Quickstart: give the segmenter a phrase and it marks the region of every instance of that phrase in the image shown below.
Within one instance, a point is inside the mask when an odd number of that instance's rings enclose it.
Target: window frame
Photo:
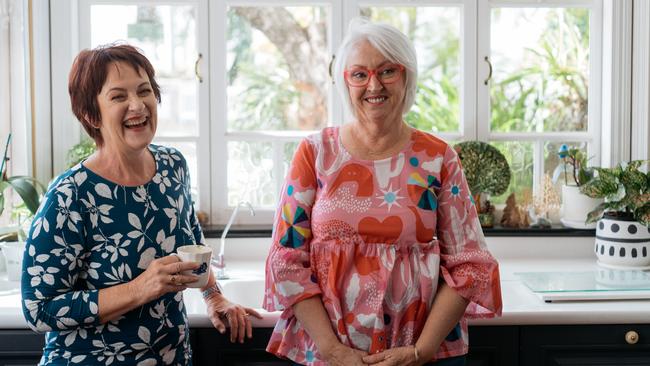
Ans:
[[[596,155],[595,162],[603,161],[603,149],[616,148],[620,140],[611,139],[602,132],[610,122],[602,114],[600,101],[606,102],[608,97],[602,89],[602,76],[610,70],[603,69],[603,26],[603,2],[612,0],[478,0],[425,0],[415,3],[409,0],[395,1],[389,0],[359,1],[331,0],[297,0],[277,2],[270,0],[236,0],[230,1],[186,0],[166,1],[142,0],[135,3],[170,4],[199,4],[199,17],[197,21],[199,40],[198,50],[204,56],[200,68],[204,81],[200,86],[199,115],[199,133],[196,140],[199,196],[196,203],[201,210],[210,212],[211,224],[225,224],[235,207],[227,207],[227,141],[253,141],[296,142],[309,133],[292,131],[262,132],[227,132],[227,86],[225,77],[226,13],[229,6],[298,6],[313,5],[328,6],[331,10],[328,44],[330,54],[334,53],[341,41],[350,19],[358,15],[361,6],[461,6],[461,112],[459,131],[455,133],[437,133],[441,138],[490,141],[540,138],[542,149],[545,141],[590,141],[590,156]],[[487,75],[487,66],[479,57],[489,45],[489,33],[482,30],[486,19],[483,15],[490,6],[567,6],[567,4],[593,7],[590,28],[590,79],[596,78],[589,88],[589,127],[587,132],[565,133],[546,133],[530,136],[514,133],[489,133],[489,110],[485,102],[490,92],[482,83],[481,75]],[[74,57],[80,49],[88,46],[82,42],[84,35],[88,38],[89,20],[89,4],[114,4],[135,5],[130,1],[90,0],[51,0],[50,14],[53,33],[62,30],[61,37],[52,37],[52,108],[53,164],[55,172],[60,171],[67,151],[78,139],[80,132],[79,125],[69,111],[69,101],[67,97],[67,72]],[[329,104],[328,109],[329,125],[340,125],[345,119],[342,105],[334,88],[328,88]],[[256,209],[256,216],[240,215],[234,223],[239,225],[270,224],[276,209]],[[543,158],[543,149],[535,162],[537,178],[543,173],[541,162]],[[276,185],[281,186],[283,178],[276,175]],[[274,160],[282,161],[282,155],[275,154]],[[615,100],[612,96],[612,104],[628,102]],[[66,134],[66,138],[61,140],[56,137]],[[71,129],[73,138],[69,138]],[[166,141],[171,138],[159,138]]]
[[[587,156],[593,157],[592,162],[599,162],[601,158],[601,106],[602,64],[602,2],[597,0],[479,0],[479,32],[477,68],[479,76],[476,80],[476,88],[479,92],[478,99],[477,139],[484,142],[497,141],[533,141],[533,194],[539,194],[544,173],[544,143],[549,142],[588,142]],[[492,8],[541,8],[539,7],[558,8],[581,7],[590,8],[590,24],[589,28],[590,38],[589,70],[588,113],[588,130],[572,132],[491,132],[490,83],[486,85],[481,75],[487,76],[490,72],[488,63],[483,61],[483,57],[490,57],[491,44],[490,21]]]
[[[186,143],[192,143],[196,145],[197,167],[197,175],[198,181],[194,183],[197,187],[199,197],[193,197],[197,210],[208,211],[211,205],[209,193],[211,189],[210,160],[211,160],[209,135],[210,127],[209,121],[210,83],[205,81],[210,80],[209,67],[204,66],[209,64],[209,36],[208,27],[209,23],[208,14],[208,0],[184,0],[168,1],[148,0],[126,1],[98,0],[78,0],[78,49],[75,54],[83,49],[91,47],[91,27],[90,23],[91,17],[90,8],[94,5],[150,5],[154,6],[165,5],[191,5],[196,6],[197,46],[196,72],[204,79],[198,85],[198,109],[197,113],[198,121],[198,131],[196,136],[155,136],[153,143],[157,141]],[[201,60],[197,59],[201,54]]]

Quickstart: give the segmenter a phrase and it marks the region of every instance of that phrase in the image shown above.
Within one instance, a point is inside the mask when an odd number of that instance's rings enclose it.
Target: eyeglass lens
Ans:
[[[360,67],[347,70],[346,74],[348,83],[352,85],[366,85],[373,74],[383,83],[389,83],[397,81],[399,79],[401,72],[399,65],[395,64],[390,64],[377,69],[371,70]]]

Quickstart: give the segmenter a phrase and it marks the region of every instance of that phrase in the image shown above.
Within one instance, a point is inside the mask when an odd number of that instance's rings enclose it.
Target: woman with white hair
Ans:
[[[273,244],[267,260],[265,308],[270,311],[283,311],[266,350],[305,365],[424,365],[464,365],[468,349],[467,316],[487,317],[501,315],[501,297],[498,264],[487,250],[475,208],[456,151],[443,140],[407,125],[403,118],[414,102],[417,77],[416,51],[408,38],[392,26],[355,18],[337,53],[333,79],[344,100],[352,121],[340,127],[329,127],[301,142],[294,156],[283,190],[274,229]]]

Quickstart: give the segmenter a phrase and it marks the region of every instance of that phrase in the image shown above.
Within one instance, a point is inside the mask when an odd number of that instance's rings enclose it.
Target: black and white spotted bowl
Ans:
[[[598,264],[604,267],[618,269],[650,269],[650,228],[645,226],[631,218],[614,217],[606,215],[598,221],[596,232],[595,251],[598,258]]]

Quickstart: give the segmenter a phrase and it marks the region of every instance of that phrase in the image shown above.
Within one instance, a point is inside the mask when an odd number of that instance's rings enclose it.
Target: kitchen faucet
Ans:
[[[225,267],[226,267],[225,262],[224,256],[225,244],[225,240],[231,226],[241,206],[248,206],[251,216],[255,216],[255,212],[250,202],[246,201],[240,201],[235,207],[230,217],[228,222],[222,233],[220,240],[220,248],[219,253],[216,259],[213,259],[212,263],[215,267],[217,269],[216,274],[217,279],[228,279],[229,277],[226,272]]]

